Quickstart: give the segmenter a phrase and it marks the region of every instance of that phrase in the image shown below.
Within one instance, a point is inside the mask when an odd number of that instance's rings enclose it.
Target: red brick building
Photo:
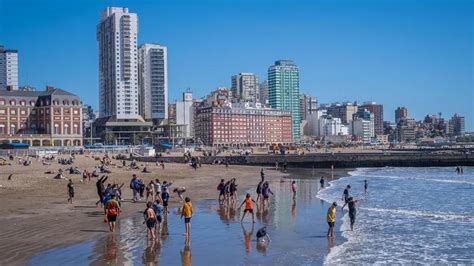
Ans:
[[[232,108],[228,106],[220,107],[214,106],[200,107],[196,112],[194,122],[195,138],[202,141],[204,145],[219,146],[254,145],[275,144],[287,144],[292,142],[292,121],[290,112],[267,108],[243,108],[245,107]]]
[[[25,89],[21,90],[8,90],[0,91],[0,143],[27,143],[33,146],[82,146],[82,109],[80,98],[74,94],[48,86],[45,91],[33,91]]]

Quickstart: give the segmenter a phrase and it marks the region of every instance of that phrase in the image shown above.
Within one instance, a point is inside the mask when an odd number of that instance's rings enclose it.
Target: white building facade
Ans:
[[[368,144],[372,142],[372,138],[375,137],[374,124],[373,120],[368,120],[360,118],[354,118],[352,122],[352,130],[351,134],[361,140],[363,143]]]
[[[160,120],[168,118],[168,81],[167,58],[167,48],[158,44],[141,44],[138,49],[139,67],[140,106],[140,113],[145,119]]]
[[[138,18],[136,13],[129,13],[128,8],[114,7],[108,7],[102,12],[99,24],[97,26],[97,40],[99,44],[99,79],[100,93],[99,112],[101,117],[107,117],[114,116],[118,119],[134,119],[143,120],[139,113],[138,61],[137,41],[138,35]]]
[[[3,46],[0,46],[0,90],[6,90],[9,86],[13,91],[18,89],[18,50],[7,49]]]
[[[182,101],[176,101],[176,124],[185,126],[184,132],[184,137],[189,138],[194,137],[194,129],[193,131],[194,123],[194,113],[193,96],[191,92],[184,92]]]
[[[258,76],[252,73],[239,73],[239,74],[232,76],[232,85],[231,89],[234,97],[237,101],[250,102],[260,102],[260,87],[259,80]]]

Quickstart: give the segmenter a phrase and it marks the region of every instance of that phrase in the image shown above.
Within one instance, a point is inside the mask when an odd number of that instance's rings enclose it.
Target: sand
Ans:
[[[10,166],[0,166],[0,211],[2,215],[0,219],[0,249],[3,254],[0,258],[0,265],[15,263],[20,263],[35,253],[55,247],[79,242],[103,236],[107,231],[107,226],[102,223],[103,217],[102,209],[94,206],[98,198],[96,193],[95,178],[89,183],[81,183],[82,175],[71,175],[65,170],[65,176],[72,179],[75,185],[76,193],[73,204],[67,204],[67,179],[59,180],[53,179],[54,174],[45,174],[46,171],[56,171],[60,168],[65,169],[69,167],[54,162],[49,166],[45,166],[39,161],[34,160],[30,166],[24,166],[12,161]],[[144,179],[146,183],[155,178],[162,180],[174,181],[173,186],[185,186],[187,190],[186,195],[191,197],[195,201],[203,199],[214,199],[217,195],[216,186],[221,178],[229,179],[235,176],[238,180],[240,190],[250,189],[255,186],[260,178],[260,167],[241,166],[205,165],[196,171],[187,164],[166,164],[164,171],[154,164],[148,164],[147,169],[153,172],[143,174],[138,170],[133,170],[111,167],[112,173],[106,183],[126,183],[122,190],[124,199],[122,218],[140,214],[144,207],[144,203],[134,203],[128,202],[132,195],[129,185],[129,181],[133,173]],[[81,171],[85,169],[92,171],[99,162],[90,157],[82,155],[77,157],[74,163]],[[267,179],[275,179],[282,178],[285,174],[274,170],[266,170]],[[171,204],[178,205],[176,195],[172,195]],[[7,181],[9,174],[13,174],[12,179]],[[112,160],[115,164],[120,165],[120,161]]]

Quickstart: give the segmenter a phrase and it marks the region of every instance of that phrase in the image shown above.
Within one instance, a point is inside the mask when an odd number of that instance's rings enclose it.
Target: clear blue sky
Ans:
[[[465,115],[468,129],[474,130],[474,91],[473,80],[474,42],[474,0],[430,0],[316,1],[251,1],[181,1],[134,0],[126,1],[0,0],[0,43],[19,50],[20,70],[20,85],[28,84],[40,88],[49,84],[80,94],[84,103],[98,107],[98,51],[96,39],[96,26],[101,10],[107,6],[125,6],[139,15],[139,43],[154,42],[169,46],[169,81],[170,101],[180,97],[180,92],[189,87],[199,97],[219,86],[230,86],[230,75],[240,72],[255,72],[264,80],[268,66],[278,59],[293,59],[300,67],[300,87],[302,92],[317,96],[321,103],[351,100],[365,101],[372,100],[385,104],[385,120],[394,120],[394,109],[398,106],[406,106],[413,118],[420,119],[429,113],[441,112],[445,118],[456,112]]]

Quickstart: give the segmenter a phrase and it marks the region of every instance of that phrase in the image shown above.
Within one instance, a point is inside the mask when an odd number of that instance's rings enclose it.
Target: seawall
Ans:
[[[275,166],[276,161],[281,166],[285,161],[290,167],[323,168],[329,168],[333,166],[337,168],[378,167],[392,166],[405,167],[423,167],[446,166],[456,166],[460,165],[467,166],[474,166],[474,154],[455,153],[449,154],[450,153],[443,154],[420,152],[410,152],[408,153],[326,153],[298,155],[259,155],[237,156],[212,156],[200,157],[201,163],[205,164],[209,164],[217,160],[221,161],[226,160],[231,164],[269,166]],[[151,157],[136,158],[137,160],[145,162],[153,162],[160,160],[167,162],[185,163],[185,159],[182,155],[181,157],[163,157],[158,159]]]

